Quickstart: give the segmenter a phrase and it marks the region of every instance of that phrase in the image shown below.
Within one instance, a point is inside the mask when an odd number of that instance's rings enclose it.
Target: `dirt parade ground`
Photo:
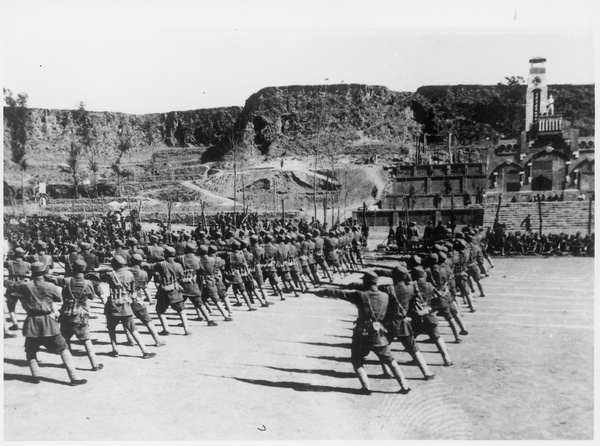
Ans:
[[[456,345],[446,321],[439,323],[455,365],[443,368],[441,357],[422,334],[417,341],[436,378],[427,382],[398,342],[391,346],[413,390],[407,395],[398,394],[397,381],[383,378],[375,355],[369,357],[366,366],[374,393],[369,396],[359,394],[360,385],[350,362],[350,336],[357,309],[349,303],[307,294],[281,301],[252,313],[236,307],[233,322],[221,322],[214,328],[196,320],[191,304],[188,309],[193,336],[184,336],[175,313],[168,311],[173,328],[164,348],[148,347],[158,356],[144,361],[137,347],[120,346],[120,358],[109,357],[110,345],[100,301],[92,305],[96,317],[90,321],[99,357],[105,368],[92,373],[82,345],[72,344],[80,376],[89,380],[85,386],[71,387],[59,356],[41,351],[42,383],[32,385],[23,348],[23,336],[4,341],[4,440],[285,440],[344,439],[535,440],[593,439],[594,366],[594,275],[592,258],[535,258],[495,258],[491,276],[483,281],[486,297],[475,297],[475,314],[463,306],[463,318],[470,334]],[[146,328],[137,324],[149,346],[152,342]],[[359,273],[338,283],[361,279]],[[25,317],[19,305],[21,322]],[[127,340],[121,332],[119,342]]]

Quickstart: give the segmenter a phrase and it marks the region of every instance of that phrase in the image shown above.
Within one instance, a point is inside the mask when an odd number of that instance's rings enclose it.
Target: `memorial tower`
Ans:
[[[533,124],[537,123],[541,114],[547,112],[546,108],[548,97],[548,87],[546,79],[546,70],[544,64],[547,59],[540,57],[529,59],[530,67],[527,83],[526,110],[526,124],[525,128],[526,132],[531,132]]]

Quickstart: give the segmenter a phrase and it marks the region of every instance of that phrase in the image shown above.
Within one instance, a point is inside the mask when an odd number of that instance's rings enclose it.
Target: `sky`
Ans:
[[[382,85],[396,91],[414,91],[422,85],[496,84],[508,76],[527,76],[531,57],[545,56],[549,84],[594,84],[597,61],[593,52],[598,43],[596,23],[599,2],[592,0],[372,0],[368,1],[308,0],[169,0],[101,0],[2,0],[2,85],[15,93],[27,92],[30,107],[72,109],[84,101],[88,110],[133,113],[137,114],[243,105],[249,96],[264,87],[273,86],[351,83]]]

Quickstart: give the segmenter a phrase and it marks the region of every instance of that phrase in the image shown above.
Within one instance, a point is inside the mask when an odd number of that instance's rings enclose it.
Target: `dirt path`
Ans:
[[[159,354],[156,358],[142,361],[138,348],[121,346],[121,358],[112,358],[101,307],[95,302],[91,328],[105,369],[93,374],[81,345],[75,345],[77,367],[89,384],[74,388],[64,385],[68,379],[57,356],[41,352],[43,383],[37,386],[26,382],[29,374],[22,347],[23,337],[5,340],[4,429],[5,440],[176,440],[447,439],[555,439],[591,439],[593,434],[593,258],[498,258],[491,277],[484,280],[486,298],[475,298],[476,313],[462,312],[470,333],[459,346],[453,343],[448,325],[441,321],[440,328],[456,365],[445,368],[434,346],[419,338],[420,348],[437,377],[427,383],[398,343],[391,346],[414,390],[408,395],[398,395],[396,381],[379,378],[380,368],[372,355],[366,363],[375,393],[369,397],[356,394],[359,385],[349,360],[350,335],[357,310],[350,304],[306,294],[252,313],[236,307],[233,320],[210,329],[205,323],[192,321],[193,336],[184,337],[173,312],[168,313],[173,329],[165,348],[148,347]],[[140,328],[148,344],[151,340],[145,329]],[[189,318],[196,317],[188,306]]]
[[[193,190],[199,192],[208,198],[219,202],[218,205],[229,206],[234,206],[234,201],[226,197],[221,196],[198,186],[191,181],[181,181],[180,184],[185,187]]]

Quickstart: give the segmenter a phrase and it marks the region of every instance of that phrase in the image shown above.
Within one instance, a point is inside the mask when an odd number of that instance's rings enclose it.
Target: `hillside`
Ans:
[[[444,162],[446,138],[449,131],[453,132],[453,142],[475,162],[500,138],[518,134],[523,128],[525,86],[492,85],[423,86],[414,93],[390,91],[387,87],[352,84],[342,85],[267,87],[250,96],[243,107],[217,108],[143,115],[73,110],[28,109],[29,124],[27,151],[28,166],[24,176],[28,196],[39,181],[48,183],[51,197],[73,196],[73,170],[67,165],[71,147],[80,147],[75,175],[80,185],[80,195],[94,197],[96,191],[90,165],[92,158],[98,163],[97,180],[99,194],[118,195],[117,183],[122,183],[122,193],[130,195],[144,194],[159,198],[173,194],[183,200],[194,200],[201,187],[212,201],[225,203],[233,197],[233,164],[251,169],[246,184],[236,181],[237,193],[272,196],[275,186],[289,196],[306,196],[313,192],[314,170],[334,177],[337,170],[367,172],[368,166],[360,166],[368,156],[379,154],[379,163],[413,162],[417,136],[427,132],[427,149],[421,158],[426,162],[437,158]],[[553,85],[548,89],[554,96],[557,111],[563,111],[584,136],[594,134],[594,85]],[[12,122],[9,108],[4,107],[4,175],[8,186],[20,186],[20,168],[11,161]],[[301,162],[302,172],[263,170],[264,163],[280,159]],[[114,165],[119,159],[119,146],[125,139],[130,146],[120,159],[122,169],[118,178]],[[376,199],[369,191],[377,184],[372,180],[357,200]],[[82,138],[82,127],[85,123],[92,142],[86,146]],[[327,181],[318,180],[317,189],[326,194],[329,187]],[[277,203],[272,198],[256,200]]]

